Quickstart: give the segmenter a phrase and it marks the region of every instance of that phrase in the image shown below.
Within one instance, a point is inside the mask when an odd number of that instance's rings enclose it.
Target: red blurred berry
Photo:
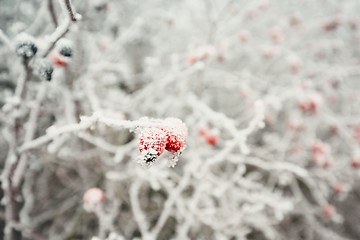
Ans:
[[[334,192],[338,194],[343,193],[346,191],[346,186],[345,184],[340,182],[336,182],[332,187]]]
[[[207,137],[206,135],[206,139],[208,143],[208,144],[212,145],[216,145],[218,141],[217,137],[214,135],[208,135]]]
[[[289,24],[292,26],[297,26],[299,25],[301,20],[300,21],[300,16],[297,14],[295,14],[291,16],[289,20]]]
[[[303,101],[298,104],[300,105],[298,105],[301,111],[305,113],[307,112],[311,113],[315,113],[317,111],[318,107],[318,103],[313,99],[310,99]]]
[[[353,30],[356,30],[358,27],[358,23],[356,19],[350,19],[348,22],[349,27]]]
[[[278,26],[276,26],[272,28],[270,32],[271,37],[274,43],[279,43],[283,41],[284,39],[284,35],[282,29]]]
[[[330,219],[334,217],[335,215],[335,208],[331,205],[330,204],[326,205],[324,208],[323,206],[322,213],[325,218],[326,218]]]
[[[105,194],[104,194],[103,190],[102,190],[98,188],[92,188],[90,189],[89,189],[84,193],[83,198],[84,208],[88,211],[92,211],[98,206],[104,202],[105,198]]]
[[[271,58],[277,55],[278,55],[279,51],[280,50],[276,47],[274,46],[271,46],[263,48],[262,52],[263,56],[267,58]]]
[[[198,60],[197,56],[193,54],[191,54],[186,57],[186,62],[190,65],[191,65],[195,64]]]
[[[358,141],[360,141],[360,125],[357,125],[353,127],[354,131],[354,139]]]
[[[324,159],[323,160],[322,167],[323,169],[327,169],[331,167],[332,163],[330,159],[326,158]]]
[[[199,134],[204,138],[209,145],[216,145],[218,141],[218,139],[216,135],[210,130],[206,128],[203,128],[199,130]]]
[[[321,142],[318,142],[311,145],[311,150],[313,153],[314,154],[322,154],[326,153],[328,149],[328,145]]]
[[[219,52],[217,55],[217,60],[218,62],[222,62],[225,61],[225,57],[223,53]]]
[[[50,59],[53,64],[57,66],[63,67],[67,65],[69,61],[68,58],[63,56],[59,53],[54,51],[50,56]]]
[[[330,133],[333,134],[337,134],[339,129],[338,128],[337,126],[333,125],[332,124],[329,128]]]
[[[250,36],[249,32],[245,30],[242,30],[239,34],[239,40],[242,42],[247,42]]]
[[[359,169],[360,167],[360,159],[355,158],[351,160],[351,164],[352,168],[357,169]]]
[[[341,18],[339,16],[335,16],[335,17],[331,19],[323,24],[323,29],[326,31],[332,31],[336,30],[339,26],[341,22]]]

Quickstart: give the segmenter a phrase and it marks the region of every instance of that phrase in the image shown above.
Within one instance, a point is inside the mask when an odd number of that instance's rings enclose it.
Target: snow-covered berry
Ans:
[[[104,194],[103,190],[102,190],[98,188],[91,188],[86,191],[83,196],[83,201],[85,210],[89,211],[93,211],[104,202],[105,198],[105,194]]]
[[[317,112],[322,102],[322,98],[318,95],[312,95],[308,97],[301,100],[298,105],[299,109],[304,113],[308,113],[313,114]]]
[[[166,133],[167,143],[165,147],[166,150],[170,152],[177,152],[181,150],[184,146],[186,141],[187,133],[187,128],[185,124],[179,119],[175,118],[169,118],[165,119],[165,125],[159,129],[163,130]]]
[[[60,54],[66,57],[72,57],[73,51],[72,53],[72,48],[66,47],[64,47],[60,49],[59,52]]]
[[[45,80],[50,81],[52,78],[52,76],[54,69],[51,63],[46,59],[41,59],[37,61],[37,65],[39,76]]]
[[[165,132],[158,128],[145,128],[140,134],[139,142],[138,147],[140,152],[143,153],[145,152],[146,161],[152,161],[154,160],[164,152],[166,144],[167,144],[167,137],[165,133]]]
[[[336,212],[334,207],[332,205],[328,204],[329,205],[324,206],[322,210],[322,214],[325,218],[330,219],[331,219],[335,216]]]
[[[73,45],[72,41],[71,41],[67,39],[61,39],[56,45],[56,49],[60,54],[61,55],[65,57],[72,57],[73,55]]]
[[[19,56],[24,58],[25,59],[29,59],[35,56],[38,50],[38,48],[35,42],[35,39],[32,37],[24,33],[18,36],[15,41],[16,41],[15,50],[16,48],[16,54]]]

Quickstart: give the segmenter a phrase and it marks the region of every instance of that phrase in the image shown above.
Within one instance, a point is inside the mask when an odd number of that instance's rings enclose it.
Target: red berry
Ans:
[[[177,152],[181,150],[184,146],[186,141],[187,132],[187,128],[185,124],[180,120],[176,118],[169,118],[165,119],[165,124],[163,127],[159,128],[166,133],[167,145],[166,143],[165,149],[168,151],[173,152]]]
[[[352,168],[357,169],[359,169],[360,167],[360,159],[353,159],[352,158],[351,163]]]
[[[265,58],[272,58],[279,54],[279,48],[278,48],[274,46],[267,46],[269,47],[265,47],[262,49],[262,53]]]
[[[299,15],[295,14],[291,16],[289,20],[289,24],[292,26],[296,26],[300,24],[301,21]]]
[[[187,56],[186,60],[189,65],[191,65],[195,64],[198,60],[197,56],[193,54],[191,54]]]
[[[360,125],[356,125],[355,127],[354,125],[354,138],[357,142],[358,141],[360,140]]]
[[[63,67],[67,65],[68,61],[69,60],[65,57],[64,57],[57,52],[53,52],[50,57],[51,59],[51,61],[54,65]]]
[[[309,99],[299,103],[299,107],[302,112],[309,112],[314,113],[316,112],[318,107],[318,103],[313,99]]]
[[[329,219],[333,218],[335,214],[335,210],[333,206],[329,204],[325,206],[322,211],[323,216]]]
[[[322,166],[324,169],[329,169],[327,168],[331,167],[332,163],[331,160],[330,160],[327,158],[326,157],[323,161]]]
[[[333,134],[337,134],[338,132],[338,127],[334,125],[331,125],[329,128],[330,133]]]
[[[341,22],[341,20],[340,16],[336,16],[332,19],[331,19],[327,22],[323,24],[323,29],[326,31],[331,31],[336,30],[339,26]]]
[[[276,26],[272,28],[270,32],[271,37],[274,43],[278,43],[283,41],[284,37],[284,35],[282,29],[278,26]]]
[[[242,42],[247,42],[250,36],[249,32],[245,30],[242,30],[239,34],[239,40]]]
[[[327,151],[328,147],[328,145],[321,142],[318,142],[311,145],[311,151],[315,154],[323,154]]]
[[[357,23],[356,19],[350,19],[348,22],[349,27],[353,30],[356,30],[358,27],[358,21]]]
[[[105,199],[105,196],[104,191],[98,188],[92,188],[90,189],[89,189],[84,193],[83,198],[84,208],[88,211],[94,211],[96,207],[103,203]]]
[[[146,128],[148,129],[144,129],[140,134],[140,137],[138,147],[140,152],[152,150],[156,151],[156,155],[159,156],[164,152],[167,141],[167,137],[165,133],[165,132],[160,129],[156,128]]]
[[[214,135],[209,135],[206,137],[206,141],[207,139],[208,144],[212,145],[216,145],[218,140],[216,136]]]
[[[333,188],[332,186],[334,192],[338,194],[342,193],[346,191],[346,187],[345,184],[344,184],[340,182],[336,182],[333,186]]]
[[[218,140],[217,136],[208,129],[207,128],[203,128],[199,130],[199,134],[206,140],[209,145],[216,145]]]
[[[221,62],[225,61],[225,58],[223,53],[219,52],[217,55],[217,58],[218,62]]]

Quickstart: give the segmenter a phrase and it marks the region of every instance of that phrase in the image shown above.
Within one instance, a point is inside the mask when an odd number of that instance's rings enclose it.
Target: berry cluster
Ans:
[[[60,67],[64,67],[68,65],[68,64],[71,60],[73,56],[73,45],[71,41],[66,39],[60,39],[62,40],[57,43],[55,50],[51,53],[50,57],[53,64]]]

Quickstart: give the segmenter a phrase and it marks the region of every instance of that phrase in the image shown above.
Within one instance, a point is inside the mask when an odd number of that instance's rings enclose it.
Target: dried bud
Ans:
[[[25,59],[30,59],[35,56],[38,50],[38,49],[36,45],[35,40],[34,38],[24,33],[21,33],[16,39],[16,47],[15,45],[17,55],[24,58]]]
[[[37,64],[38,72],[41,78],[45,80],[50,81],[52,78],[52,76],[54,69],[51,63],[46,59],[41,59],[37,61]]]
[[[61,55],[65,57],[69,57],[69,58],[73,56],[73,45],[72,41],[71,41],[67,39],[61,39],[56,45],[56,49],[60,54]]]

